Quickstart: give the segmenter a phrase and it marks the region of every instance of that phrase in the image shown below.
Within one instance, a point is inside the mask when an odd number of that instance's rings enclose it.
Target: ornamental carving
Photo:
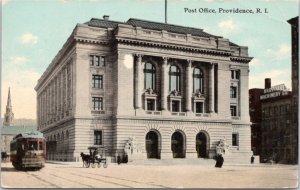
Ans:
[[[175,89],[170,92],[170,96],[180,96],[180,92]]]
[[[156,93],[153,89],[149,88],[145,90],[145,95],[148,95],[146,94],[151,95],[155,95]]]

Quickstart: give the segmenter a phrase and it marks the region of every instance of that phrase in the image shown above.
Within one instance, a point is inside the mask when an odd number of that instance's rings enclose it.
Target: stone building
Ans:
[[[291,31],[292,49],[291,53],[292,53],[291,71],[292,75],[291,74],[292,84],[292,105],[291,103],[292,117],[293,137],[292,143],[293,143],[292,148],[294,153],[293,158],[294,162],[298,164],[298,132],[299,134],[298,127],[299,125],[298,120],[298,109],[299,103],[298,105],[299,97],[299,18],[298,16],[288,20],[288,22],[291,26]]]
[[[110,21],[108,16],[104,16],[102,20],[94,18],[83,24],[77,24],[71,35],[38,81],[35,89],[37,93],[37,107],[38,129],[43,132],[48,142],[47,159],[78,161],[80,152],[87,152],[87,146],[97,146],[104,149],[106,156],[111,156],[113,161],[118,155],[122,156],[126,153],[130,160],[153,158],[163,159],[184,158],[212,158],[219,149],[224,154],[225,160],[235,160],[250,162],[251,151],[248,88],[248,81],[249,63],[252,58],[248,56],[248,48],[234,44],[225,38],[209,34],[201,29],[130,18],[127,22]]]

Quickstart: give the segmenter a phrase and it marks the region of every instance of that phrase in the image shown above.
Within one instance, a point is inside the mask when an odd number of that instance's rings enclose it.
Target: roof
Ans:
[[[27,127],[21,126],[5,126],[1,128],[1,135],[16,135],[22,133],[33,131],[35,131],[37,127],[35,126],[25,126]]]
[[[43,133],[42,133],[38,131],[33,131],[29,132],[26,132],[18,134],[15,138],[23,137],[24,138],[43,138]]]
[[[207,33],[203,31],[203,29],[194,28],[170,24],[155,22],[151,21],[143,20],[132,18],[130,18],[126,23],[133,26],[138,27],[155,30],[164,30],[170,32],[185,34],[190,34],[195,36],[208,37],[219,37]]]
[[[293,25],[297,25],[298,23],[299,16],[296,16],[296,17],[289,19],[287,22]]]
[[[121,22],[102,19],[94,18],[91,19],[91,20],[83,24],[87,24],[88,26],[104,28],[116,28],[119,24],[123,24],[130,25],[135,27],[139,27],[147,29],[162,31],[163,30],[174,33],[185,34],[190,34],[194,36],[204,37],[209,38],[209,37],[218,38],[222,38],[221,36],[217,36],[204,32],[203,29],[190,27],[176,25],[157,22],[139,19],[131,18],[126,22]],[[234,43],[230,42],[229,41],[230,46],[234,46],[238,47],[238,45]]]
[[[124,24],[124,23],[116,21],[105,20],[101,19],[93,18],[91,20],[85,23],[86,24],[89,26],[104,28],[116,28],[118,24]]]

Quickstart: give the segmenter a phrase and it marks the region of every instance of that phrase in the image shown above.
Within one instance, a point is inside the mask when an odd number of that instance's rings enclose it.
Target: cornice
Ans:
[[[234,56],[230,56],[230,60],[233,61],[235,61],[244,63],[248,63],[254,58],[252,57],[246,57]]]
[[[150,41],[144,40],[127,39],[121,38],[116,38],[117,43],[139,45],[145,46],[149,46],[162,48],[177,49],[175,50],[189,51],[198,52],[203,54],[207,54],[225,56],[230,56],[232,55],[232,51],[222,50],[222,51],[215,49],[210,49],[198,48],[189,46],[185,46],[176,44],[168,43],[162,42],[164,43]]]
[[[102,39],[104,40],[100,40],[93,38],[89,38],[77,36],[74,37],[74,38],[76,42],[82,43],[97,44],[105,45],[109,45],[109,40],[106,40]]]

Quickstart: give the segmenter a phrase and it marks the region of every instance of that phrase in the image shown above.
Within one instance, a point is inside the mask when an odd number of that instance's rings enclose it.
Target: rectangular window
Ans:
[[[93,88],[97,88],[102,89],[103,87],[103,76],[101,75],[93,75],[92,78],[93,84]]]
[[[94,133],[94,145],[102,145],[102,131],[100,130],[95,130]]]
[[[195,107],[196,105],[196,113],[203,113],[203,102],[196,102]]]
[[[231,86],[230,89],[230,97],[233,98],[237,98],[237,87]]]
[[[234,79],[234,70],[231,70],[231,79]]]
[[[237,133],[233,133],[232,136],[232,146],[238,146],[238,134]]]
[[[101,97],[92,97],[92,106],[93,110],[98,111],[103,110],[103,98]]]
[[[179,106],[180,102],[181,101],[174,101],[173,99],[172,104],[172,112],[180,112],[180,104]]]
[[[231,79],[239,79],[240,78],[240,74],[238,70],[231,70]]]
[[[237,116],[237,106],[235,106],[231,105],[230,108],[231,112],[231,116]]]
[[[90,55],[90,64],[91,66],[104,67],[105,65],[105,58],[104,56]]]
[[[154,111],[155,109],[155,100],[151,99],[147,99],[147,110],[150,111]]]

